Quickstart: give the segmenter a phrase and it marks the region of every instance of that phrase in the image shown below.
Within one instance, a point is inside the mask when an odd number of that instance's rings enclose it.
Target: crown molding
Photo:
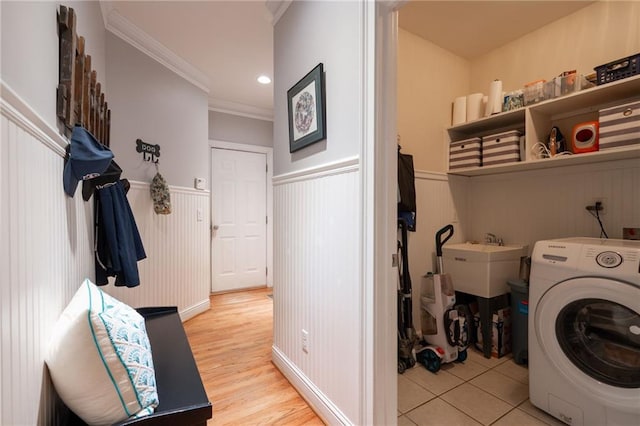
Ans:
[[[99,0],[99,5],[101,10],[102,16],[103,21],[105,29],[107,28],[108,24],[108,17],[114,8],[112,1]]]
[[[208,110],[213,111],[262,120],[269,121],[273,121],[273,109],[262,108],[244,104],[210,97],[208,103]]]
[[[128,20],[117,11],[110,2],[100,2],[101,7],[106,30],[112,33],[185,79],[204,91],[209,94],[209,80],[207,76],[199,70],[180,57]]]
[[[266,6],[272,16],[271,22],[274,27],[294,0],[266,0]]]

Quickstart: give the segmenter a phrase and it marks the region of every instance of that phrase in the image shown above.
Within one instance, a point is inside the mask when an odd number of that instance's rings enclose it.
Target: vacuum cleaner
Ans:
[[[439,370],[444,352],[441,348],[423,343],[418,346],[418,336],[413,324],[412,284],[409,271],[407,231],[416,231],[416,201],[414,177],[413,160],[411,155],[400,153],[400,148],[398,144],[398,227],[401,233],[401,238],[398,242],[397,250],[398,262],[397,302],[398,322],[398,373],[402,374],[407,369],[416,366],[416,359],[433,372]]]
[[[444,273],[442,254],[442,247],[453,235],[454,227],[450,224],[440,229],[436,234],[436,248],[438,273],[428,273],[422,277],[420,295],[422,339],[429,344],[441,348],[444,353],[441,358],[441,362],[447,363],[455,361],[462,362],[467,358],[467,351],[470,341],[470,328],[473,323],[471,314],[465,305],[456,305],[455,291],[450,275]],[[430,362],[437,364],[437,360],[433,359],[432,354],[426,354],[417,358],[431,371],[439,369],[439,365],[426,365]]]
[[[439,347],[420,341],[413,324],[412,284],[409,272],[408,257],[408,246],[407,231],[411,227],[404,218],[398,218],[398,226],[401,232],[401,239],[398,243],[397,249],[398,261],[398,303],[397,307],[398,313],[398,373],[403,374],[407,369],[412,368],[419,362],[432,372],[439,371],[444,351]]]

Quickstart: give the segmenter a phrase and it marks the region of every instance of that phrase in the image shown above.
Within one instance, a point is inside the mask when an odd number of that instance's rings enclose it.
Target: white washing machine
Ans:
[[[528,342],[530,399],[532,404],[570,425],[607,425],[640,426],[640,241],[585,238],[569,238],[537,242],[533,250],[529,293],[529,333]]]

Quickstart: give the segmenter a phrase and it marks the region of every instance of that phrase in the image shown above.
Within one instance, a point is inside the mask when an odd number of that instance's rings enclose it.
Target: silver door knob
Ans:
[[[219,228],[219,226],[218,225],[214,225],[213,228],[213,230],[218,230]]]

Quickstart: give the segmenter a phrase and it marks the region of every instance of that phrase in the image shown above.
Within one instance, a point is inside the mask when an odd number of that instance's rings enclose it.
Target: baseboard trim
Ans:
[[[321,419],[327,424],[336,425],[349,425],[353,424],[321,391],[316,385],[309,380],[307,376],[282,353],[276,346],[272,346],[272,362],[312,408]]]
[[[240,293],[242,292],[258,290],[272,288],[266,284],[264,285],[253,286],[241,288],[216,291],[211,291],[210,295],[218,295],[236,293]]]
[[[182,322],[184,322],[192,318],[201,313],[205,312],[210,309],[210,299],[208,298],[202,301],[183,310],[179,312],[180,317]]]

